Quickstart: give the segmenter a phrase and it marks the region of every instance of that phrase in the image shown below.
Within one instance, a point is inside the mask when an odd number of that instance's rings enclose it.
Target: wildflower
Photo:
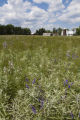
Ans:
[[[35,115],[36,114],[36,110],[34,106],[32,105],[31,104],[32,110],[32,111]]]
[[[79,56],[76,56],[76,58],[79,58]]]
[[[30,89],[29,88],[29,87],[26,83],[26,88]]]
[[[70,57],[70,55],[68,51],[66,54],[67,57]]]
[[[33,85],[35,83],[36,79],[34,79],[32,83]]]
[[[68,80],[64,81],[64,87],[67,83],[68,85]]]
[[[4,49],[5,48],[7,47],[7,43],[5,41],[3,44]]]
[[[72,54],[72,58],[76,57],[74,56],[76,55]]]
[[[72,112],[71,111],[71,116],[73,120],[74,118],[74,116]]]
[[[64,85],[65,87],[65,83],[64,81]]]
[[[40,109],[42,109],[44,104],[44,102],[43,98],[39,98],[38,100],[40,103]]]
[[[68,82],[68,80],[66,80],[66,85]]]
[[[27,83],[29,81],[27,77],[26,80]]]
[[[68,85],[68,89],[69,88],[72,86]]]
[[[79,113],[79,119],[80,117],[80,111]]]
[[[71,84],[72,87],[73,83],[73,81]]]

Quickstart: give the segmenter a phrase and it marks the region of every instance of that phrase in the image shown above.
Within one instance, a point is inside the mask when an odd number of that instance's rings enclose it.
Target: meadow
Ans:
[[[60,37],[56,36],[54,37],[32,36],[14,36],[16,35],[12,36],[7,35],[9,36],[0,36],[0,120],[80,120],[80,36],[66,37]]]

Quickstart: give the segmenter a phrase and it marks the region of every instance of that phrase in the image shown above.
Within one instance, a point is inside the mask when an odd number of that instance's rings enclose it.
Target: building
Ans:
[[[61,36],[66,36],[67,31],[68,30],[64,28],[61,33]]]
[[[51,36],[51,33],[43,33],[43,36]]]
[[[64,36],[73,36],[76,32],[76,28],[71,30],[65,29],[65,27],[62,31],[61,35]]]
[[[69,36],[73,36],[74,35],[74,31],[70,30],[68,31],[67,31],[66,35]]]

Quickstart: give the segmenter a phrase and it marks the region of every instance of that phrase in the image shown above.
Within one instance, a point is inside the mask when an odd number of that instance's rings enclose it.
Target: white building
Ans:
[[[70,30],[66,32],[66,35],[69,36],[73,36],[74,35],[74,31]]]
[[[61,35],[64,36],[72,36],[76,33],[76,29],[71,30],[65,29],[63,29]]]
[[[43,33],[43,36],[51,36],[51,33]]]

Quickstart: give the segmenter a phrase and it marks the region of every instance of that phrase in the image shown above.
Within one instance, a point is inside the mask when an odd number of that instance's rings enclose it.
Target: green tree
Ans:
[[[9,25],[0,25],[0,35],[14,35],[12,34],[19,35],[30,35],[31,34],[31,30],[29,28],[25,28],[17,27],[11,24],[7,24]]]
[[[24,28],[24,35],[31,35],[31,30],[28,28]]]
[[[46,32],[45,28],[40,28],[38,31],[37,29],[35,34],[38,35],[43,35],[44,32]]]
[[[9,24],[5,26],[6,32],[6,34],[10,34],[8,35],[14,34],[14,26],[11,24]]]
[[[57,30],[57,34],[60,35],[61,35],[62,29],[63,28],[58,28]]]
[[[76,29],[76,35],[80,35],[80,25],[79,28]]]
[[[22,34],[22,30],[21,27],[15,27],[14,30],[15,35],[19,35]]]
[[[6,30],[4,25],[0,25],[0,35],[2,35],[6,34]]]
[[[57,29],[55,28],[53,28],[53,34],[57,34]]]

